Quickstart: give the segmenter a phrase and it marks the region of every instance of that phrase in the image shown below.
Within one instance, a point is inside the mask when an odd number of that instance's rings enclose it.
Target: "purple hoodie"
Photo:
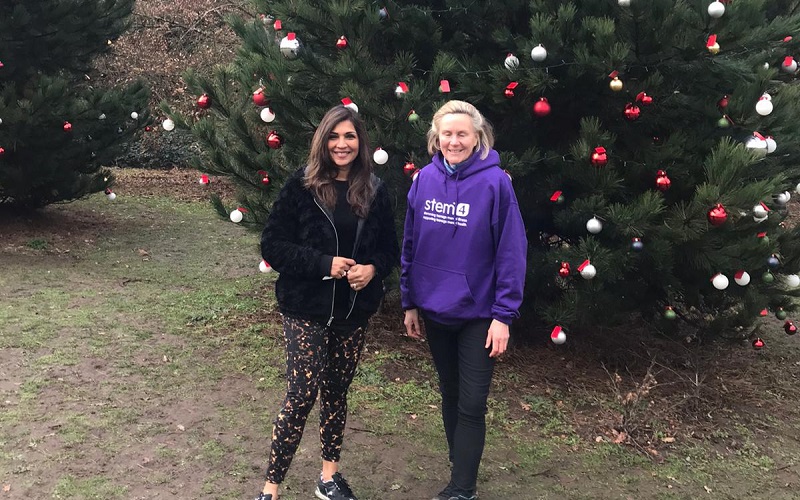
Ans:
[[[402,252],[400,285],[404,310],[418,308],[433,320],[445,324],[453,324],[470,319],[493,318],[509,325],[519,314],[525,280],[527,243],[524,226],[510,178],[500,167],[499,154],[491,149],[486,159],[481,160],[479,150],[459,166],[453,175],[447,173],[441,153],[437,153],[429,164],[420,171],[409,191]]]

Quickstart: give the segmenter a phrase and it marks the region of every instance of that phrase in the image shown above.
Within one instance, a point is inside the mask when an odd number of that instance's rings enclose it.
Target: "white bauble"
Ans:
[[[724,275],[720,273],[714,276],[712,280],[712,283],[715,288],[719,290],[723,290],[727,288],[729,284],[728,278]]]
[[[587,221],[586,225],[586,229],[592,234],[597,234],[602,231],[603,226],[601,221],[595,217],[593,217]]]
[[[754,217],[760,218],[767,217],[768,213],[767,209],[763,207],[763,205],[759,204],[753,207],[753,211]]]
[[[275,114],[270,108],[266,107],[260,111],[260,117],[263,122],[269,123],[275,120]]]
[[[710,17],[715,18],[719,18],[723,15],[725,11],[725,7],[723,3],[719,1],[713,1],[708,7],[708,13]]]
[[[749,284],[751,279],[750,274],[745,271],[740,271],[735,275],[734,280],[737,284],[741,286],[745,286]]]
[[[106,119],[106,115],[103,113],[101,113],[98,117],[99,120],[104,120]]]
[[[779,194],[775,196],[775,202],[781,205],[785,205],[789,202],[790,198],[790,194],[786,191],[784,192]]]
[[[533,61],[538,62],[544,61],[547,56],[547,52],[545,48],[540,44],[532,49],[531,53],[531,57]]]
[[[518,58],[513,54],[509,53],[506,58],[504,62],[504,67],[510,71],[515,71],[518,67],[520,62]]]
[[[777,144],[775,140],[771,136],[766,138],[765,137],[765,141],[767,146],[767,153],[769,154],[774,152],[777,148]]]
[[[618,5],[622,7],[629,7],[631,4],[631,0],[618,0]]]
[[[168,118],[162,122],[162,126],[166,131],[170,131],[174,130],[175,126],[175,125],[174,121]]]
[[[755,107],[757,113],[762,116],[766,116],[772,113],[773,109],[773,105],[771,102],[771,100],[762,98],[757,103]]]
[[[596,275],[596,267],[591,264],[587,264],[589,265],[584,266],[580,273],[583,278],[589,280],[593,279]]]
[[[757,153],[761,156],[765,156],[767,153],[767,145],[766,141],[755,136],[750,136],[745,142],[745,147],[748,149]]]
[[[107,197],[110,201],[114,201],[116,198],[117,197],[115,193],[113,192],[109,192],[111,193],[108,193]]]
[[[230,214],[230,220],[235,223],[238,223],[242,221],[243,217],[243,213],[238,209],[234,209]]]
[[[560,345],[565,343],[566,341],[566,336],[565,332],[561,329],[555,336],[551,335],[551,341],[555,344]]]
[[[263,273],[268,273],[272,271],[272,269],[266,261],[262,259],[260,263],[259,264],[259,271]]]
[[[387,163],[388,159],[388,153],[384,150],[378,147],[373,154],[373,159],[375,163],[379,165],[383,165]]]
[[[351,102],[343,106],[351,109],[357,113],[359,112],[359,108],[358,107],[354,102]]]
[[[130,114],[131,119],[136,120],[137,120],[139,116],[137,112],[136,113],[135,111]]]
[[[790,274],[784,276],[784,281],[786,285],[790,288],[797,288],[800,284],[800,277],[796,274]]]
[[[759,223],[766,221],[768,218],[768,216],[759,217],[755,216],[753,218],[754,222]]]
[[[795,189],[795,192],[799,194],[800,194],[800,183],[798,183]]]
[[[796,72],[797,68],[797,63],[793,58],[788,65],[784,63],[781,63],[781,70],[786,73],[792,73]]]
[[[282,54],[288,59],[295,59],[298,57],[300,50],[300,41],[294,35],[294,33],[290,33],[290,34],[283,38],[280,43],[279,47]]]

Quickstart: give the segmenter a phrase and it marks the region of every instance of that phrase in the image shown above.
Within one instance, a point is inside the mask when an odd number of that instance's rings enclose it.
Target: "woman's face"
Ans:
[[[348,120],[344,120],[336,125],[331,132],[328,138],[328,149],[331,159],[336,166],[340,168],[349,167],[358,155],[359,151],[359,139],[353,123]]]
[[[439,147],[445,159],[452,165],[462,162],[468,158],[473,152],[478,143],[478,135],[473,125],[469,115],[462,113],[451,113],[443,116],[439,125]]]

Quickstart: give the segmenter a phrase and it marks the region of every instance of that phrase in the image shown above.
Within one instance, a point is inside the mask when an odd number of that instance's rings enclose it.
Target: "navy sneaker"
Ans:
[[[317,488],[314,495],[321,500],[357,500],[347,482],[339,472],[333,474],[331,482],[323,482],[321,477],[318,479]]]
[[[255,498],[255,500],[272,500],[272,495],[270,494],[266,494],[262,492],[263,493],[260,493],[258,497]]]

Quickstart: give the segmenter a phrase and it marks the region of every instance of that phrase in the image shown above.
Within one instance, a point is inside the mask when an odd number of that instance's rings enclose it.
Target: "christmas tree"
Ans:
[[[148,117],[145,107],[149,94],[147,88],[139,82],[119,89],[97,87],[91,76],[91,63],[94,57],[107,50],[126,28],[134,0],[39,0],[32,2],[21,0],[5,0],[0,6],[0,138],[0,205],[21,208],[37,208],[51,203],[76,199],[91,193],[110,188],[113,180],[109,172],[101,167],[109,164],[138,129],[146,125]]]
[[[798,127],[794,119],[800,88],[795,84],[800,43],[800,17],[789,4],[753,0],[688,2],[667,0],[549,1],[450,1],[377,3],[368,1],[302,2],[288,1],[256,2],[254,19],[232,19],[232,26],[243,42],[236,60],[210,77],[189,73],[186,78],[202,109],[194,122],[172,116],[195,133],[205,148],[196,166],[209,174],[232,177],[240,187],[238,205],[246,209],[244,222],[259,228],[286,175],[303,165],[311,134],[324,111],[338,102],[357,106],[369,128],[379,175],[393,187],[400,211],[414,171],[428,162],[424,139],[433,113],[446,100],[461,99],[475,104],[493,123],[503,164],[512,177],[528,229],[530,246],[526,301],[527,315],[562,328],[625,323],[634,313],[668,328],[676,317],[695,326],[698,337],[753,324],[765,308],[783,318],[798,294],[800,258],[796,229],[783,224],[797,177]]]

